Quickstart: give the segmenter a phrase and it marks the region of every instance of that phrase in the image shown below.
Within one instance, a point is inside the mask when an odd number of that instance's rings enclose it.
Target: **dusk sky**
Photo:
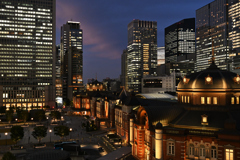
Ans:
[[[100,82],[104,78],[108,77],[113,78],[118,78],[121,73],[121,56],[122,52],[127,46],[127,26],[133,19],[137,19],[151,21],[157,21],[158,31],[157,35],[158,37],[158,47],[164,46],[164,29],[174,23],[186,18],[190,18],[195,17],[196,9],[200,8],[205,5],[213,1],[214,0],[139,0],[57,0],[57,31],[56,29],[57,37],[56,44],[60,44],[60,27],[69,20],[78,21],[81,23],[81,29],[83,29],[83,77],[84,83],[87,83],[87,79],[91,78],[95,78],[97,72],[97,78]]]

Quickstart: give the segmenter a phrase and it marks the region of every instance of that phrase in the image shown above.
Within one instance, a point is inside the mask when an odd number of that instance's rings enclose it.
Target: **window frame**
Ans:
[[[175,142],[173,141],[168,141],[167,144],[167,154],[170,155],[175,155]]]

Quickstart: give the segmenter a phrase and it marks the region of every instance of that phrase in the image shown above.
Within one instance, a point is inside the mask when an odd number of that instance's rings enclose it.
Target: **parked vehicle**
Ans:
[[[34,149],[39,148],[45,148],[46,146],[46,144],[44,143],[38,143],[40,144],[35,144],[33,147]]]
[[[10,150],[19,150],[24,149],[23,146],[24,145],[14,145],[16,146],[12,146],[11,145]]]
[[[67,141],[65,142],[56,142],[54,145],[54,149],[61,150],[62,150],[63,146],[63,144],[76,144],[76,142],[74,141]]]

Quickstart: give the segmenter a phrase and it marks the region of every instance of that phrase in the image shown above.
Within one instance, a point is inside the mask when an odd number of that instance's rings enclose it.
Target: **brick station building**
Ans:
[[[224,70],[220,70],[213,61],[209,68],[205,70],[187,76],[182,79],[178,85],[177,91],[178,93],[178,103],[162,101],[141,105],[138,110],[130,119],[130,141],[132,145],[132,154],[136,159],[145,160],[193,160],[197,159],[212,160],[236,160],[240,159],[240,107],[239,103],[240,89],[240,76],[234,73]]]

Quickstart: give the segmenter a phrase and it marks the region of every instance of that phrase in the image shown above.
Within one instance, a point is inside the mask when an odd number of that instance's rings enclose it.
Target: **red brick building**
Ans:
[[[203,71],[192,74],[183,78],[180,82],[177,89],[178,95],[178,103],[159,101],[146,102],[142,105],[131,119],[130,126],[130,139],[132,146],[132,154],[136,159],[147,160],[193,160],[197,159],[212,160],[236,160],[240,159],[240,107],[239,103],[240,89],[240,78],[237,74],[227,71],[219,69],[213,62],[209,68]]]

